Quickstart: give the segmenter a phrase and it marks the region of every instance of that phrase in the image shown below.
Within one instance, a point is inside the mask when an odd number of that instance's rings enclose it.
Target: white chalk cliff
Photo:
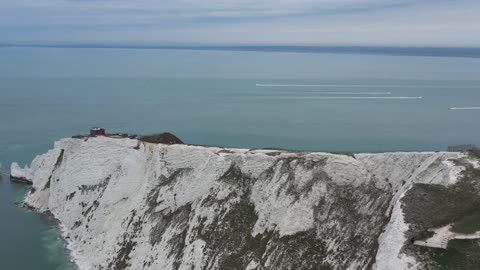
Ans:
[[[85,139],[62,139],[48,152],[35,158],[29,167],[22,168],[12,163],[11,176],[28,179],[34,183],[25,200],[26,204],[42,212],[50,212],[59,220],[73,257],[81,269],[350,269],[416,269],[418,265],[414,258],[402,253],[402,247],[406,239],[404,233],[409,227],[404,221],[399,199],[413,183],[432,183],[446,185],[454,183],[462,168],[454,165],[451,160],[463,158],[463,154],[442,152],[357,154],[353,155],[265,150],[231,149],[182,145],[169,145],[141,143],[134,139],[120,139],[98,137]]]

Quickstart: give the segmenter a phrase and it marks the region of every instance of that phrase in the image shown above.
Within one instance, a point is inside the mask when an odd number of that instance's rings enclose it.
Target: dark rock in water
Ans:
[[[163,133],[144,136],[139,137],[139,140],[142,141],[150,143],[156,143],[172,145],[175,144],[185,144],[179,138],[172,134],[168,132]]]
[[[29,180],[24,177],[17,177],[10,175],[10,178],[11,182],[15,182],[24,184],[28,184],[31,185],[32,183],[33,182]]]

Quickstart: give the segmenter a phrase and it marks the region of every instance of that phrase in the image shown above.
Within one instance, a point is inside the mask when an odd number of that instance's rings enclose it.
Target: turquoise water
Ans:
[[[464,143],[480,143],[478,120],[480,116],[480,110],[450,110],[451,107],[480,107],[480,59],[423,57],[244,52],[96,49],[0,48],[0,161],[6,168],[13,160],[24,164],[51,147],[54,141],[63,137],[86,132],[92,126],[102,126],[113,132],[147,133],[171,131],[188,143],[222,145],[240,147],[271,147],[308,150],[351,151],[443,150],[449,145]],[[25,192],[25,187],[11,184],[5,175],[0,182],[0,269],[73,269],[53,223],[41,216],[16,207],[13,203],[21,199]]]

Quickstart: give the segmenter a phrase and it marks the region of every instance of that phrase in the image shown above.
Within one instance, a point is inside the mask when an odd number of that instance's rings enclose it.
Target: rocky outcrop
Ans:
[[[176,144],[184,144],[183,141],[174,135],[168,132],[163,133],[144,136],[140,136],[138,139],[141,141],[151,143],[158,143],[171,145]]]
[[[29,174],[31,170],[26,165],[25,168],[21,168],[17,163],[12,163],[10,169],[10,180],[13,182],[23,183],[28,184],[32,184],[32,181],[33,177]]]
[[[131,139],[119,139],[99,137],[87,140],[65,139],[56,142],[53,149],[35,159],[29,167],[22,168],[12,164],[12,175],[24,177],[33,182],[32,190],[25,199],[26,204],[42,212],[50,212],[61,222],[63,231],[76,262],[83,269],[346,269],[413,269],[422,264],[401,250],[407,240],[404,234],[409,225],[404,222],[400,199],[413,183],[451,185],[463,169],[452,162],[465,156],[459,153],[393,153],[342,155],[323,153],[293,152],[266,150],[230,149],[184,145],[153,144]]]

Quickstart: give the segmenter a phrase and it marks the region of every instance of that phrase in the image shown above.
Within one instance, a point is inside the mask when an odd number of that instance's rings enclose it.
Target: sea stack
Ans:
[[[26,165],[25,168],[22,168],[15,162],[11,164],[10,171],[10,179],[12,182],[16,182],[28,184],[32,184],[32,176],[27,173],[31,170]]]

